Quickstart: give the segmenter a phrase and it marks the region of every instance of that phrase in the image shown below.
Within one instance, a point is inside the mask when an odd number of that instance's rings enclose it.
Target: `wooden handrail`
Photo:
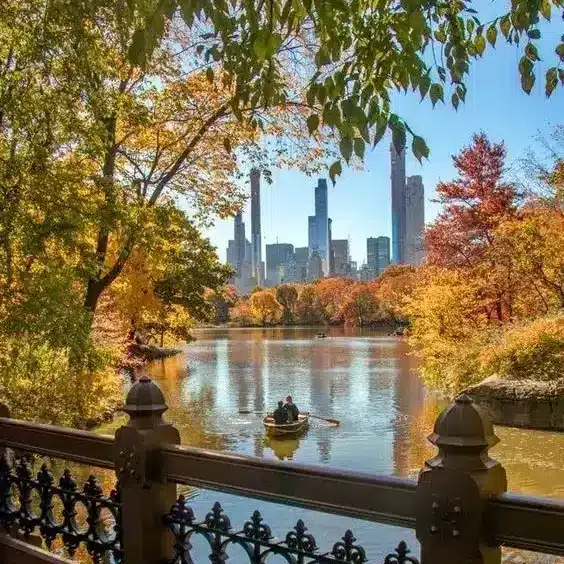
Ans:
[[[179,446],[168,446],[161,451],[163,475],[168,481],[274,502],[409,528],[416,528],[416,484],[413,480],[279,462]],[[486,517],[492,540],[510,547],[564,556],[564,501],[507,494],[503,494],[488,500]],[[0,445],[104,468],[114,468],[114,438],[89,432],[0,418]]]
[[[46,456],[64,459],[93,466],[114,469],[114,437],[101,435],[92,432],[84,431],[5,418],[0,418],[0,444],[18,451],[31,452]]]

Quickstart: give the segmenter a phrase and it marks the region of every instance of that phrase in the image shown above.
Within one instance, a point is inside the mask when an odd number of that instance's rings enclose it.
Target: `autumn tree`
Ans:
[[[277,287],[276,290],[276,298],[282,307],[283,308],[282,315],[282,321],[286,324],[291,324],[294,320],[295,308],[298,298],[298,290],[296,286],[291,284],[285,284]]]
[[[262,290],[252,294],[249,300],[252,314],[257,320],[260,325],[265,325],[274,324],[279,320],[282,313],[282,307],[273,293],[267,290]]]
[[[506,151],[503,143],[493,143],[483,134],[473,136],[472,144],[452,158],[460,177],[450,182],[442,182],[437,185],[438,199],[443,208],[437,219],[425,233],[425,243],[428,264],[445,267],[455,267],[467,270],[480,270],[484,283],[483,292],[490,297],[486,306],[488,316],[500,321],[506,316],[512,314],[512,289],[514,278],[511,271],[495,253],[496,230],[501,223],[517,216],[519,196],[514,186],[503,180]]]
[[[345,325],[363,327],[379,321],[384,317],[380,302],[376,296],[374,290],[370,285],[361,283],[355,285],[349,289],[341,307],[341,314],[344,321]]]
[[[391,265],[383,271],[373,284],[375,293],[391,319],[397,323],[405,322],[405,315],[403,309],[407,298],[409,298],[417,282],[418,268],[412,265]]]

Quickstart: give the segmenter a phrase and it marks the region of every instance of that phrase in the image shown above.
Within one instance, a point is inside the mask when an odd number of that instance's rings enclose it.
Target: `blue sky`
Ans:
[[[449,180],[455,176],[451,156],[470,142],[472,134],[484,130],[493,141],[504,141],[508,150],[507,165],[510,166],[536,146],[538,134],[548,135],[556,124],[564,124],[564,88],[559,86],[549,100],[544,95],[544,71],[557,63],[552,51],[562,32],[562,22],[558,21],[543,30],[544,60],[538,65],[537,82],[530,96],[521,91],[517,66],[522,50],[500,42],[495,52],[490,52],[472,68],[465,105],[461,104],[457,112],[450,106],[439,104],[433,109],[429,101],[419,102],[419,96],[411,93],[395,96],[393,110],[404,118],[414,131],[425,138],[431,151],[429,160],[420,165],[408,150],[406,168],[407,175],[422,174],[425,189],[425,220],[430,223],[439,211],[438,205],[432,202],[436,195],[435,186],[441,180]],[[329,181],[329,215],[333,221],[333,239],[350,238],[352,259],[360,264],[366,259],[366,237],[391,234],[389,138],[385,138],[376,148],[366,154],[364,171],[358,171],[345,168],[334,188]],[[291,243],[295,246],[307,246],[307,217],[314,212],[314,186],[317,180],[295,171],[273,171],[273,185],[261,184],[263,245],[278,242]],[[233,238],[233,220],[221,220],[204,233],[218,249],[220,258],[224,260],[228,238]],[[250,239],[250,205],[246,206],[244,214],[248,238]]]

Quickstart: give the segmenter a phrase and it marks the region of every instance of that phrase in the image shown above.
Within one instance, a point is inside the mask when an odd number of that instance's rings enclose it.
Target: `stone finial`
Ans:
[[[469,396],[462,394],[447,408],[440,414],[435,423],[433,432],[427,439],[441,449],[450,449],[457,447],[467,447],[490,448],[500,441],[495,434],[491,420],[479,407],[475,405]]]
[[[126,403],[123,409],[130,417],[155,414],[156,415],[162,415],[168,408],[163,394],[159,387],[147,376],[143,374],[139,379],[130,389],[126,399]]]

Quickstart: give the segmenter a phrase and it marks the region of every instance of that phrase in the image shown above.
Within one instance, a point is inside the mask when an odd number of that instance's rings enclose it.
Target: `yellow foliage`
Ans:
[[[249,300],[251,311],[256,320],[262,325],[271,324],[278,322],[282,314],[283,308],[277,300],[272,292],[265,290],[254,292]]]

